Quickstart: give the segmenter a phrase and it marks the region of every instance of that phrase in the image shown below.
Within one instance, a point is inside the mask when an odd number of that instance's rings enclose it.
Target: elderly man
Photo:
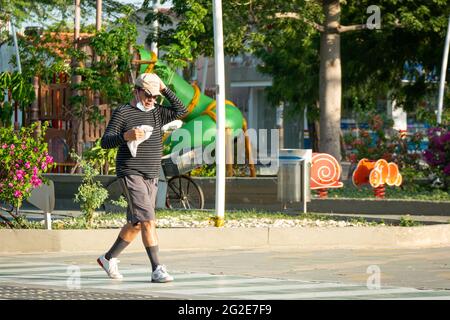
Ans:
[[[169,275],[164,265],[160,264],[158,257],[158,240],[156,230],[155,206],[162,152],[162,145],[161,126],[180,118],[186,114],[187,110],[183,104],[156,74],[145,73],[140,75],[135,81],[134,98],[131,102],[119,107],[114,111],[111,119],[101,140],[101,146],[106,149],[119,147],[116,162],[116,172],[128,202],[127,217],[127,224],[122,228],[116,241],[107,253],[99,257],[97,261],[110,277],[114,279],[120,279],[124,277],[119,273],[117,257],[128,244],[133,241],[137,234],[141,233],[143,242],[152,266],[152,282],[166,282],[173,281],[173,277]],[[170,101],[171,107],[161,106],[156,101],[161,94]]]

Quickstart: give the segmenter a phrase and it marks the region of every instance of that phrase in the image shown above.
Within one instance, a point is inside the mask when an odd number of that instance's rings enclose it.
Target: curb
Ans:
[[[166,228],[158,229],[159,243],[164,250],[195,249],[236,249],[289,246],[304,249],[363,249],[424,248],[450,246],[450,224],[413,227],[329,227],[277,228],[273,227],[263,228]],[[84,252],[93,251],[102,252],[108,249],[117,237],[120,229],[86,230],[11,230],[1,229],[0,234],[0,253],[73,252]],[[140,251],[144,250],[141,240],[137,238],[127,249],[127,251]]]

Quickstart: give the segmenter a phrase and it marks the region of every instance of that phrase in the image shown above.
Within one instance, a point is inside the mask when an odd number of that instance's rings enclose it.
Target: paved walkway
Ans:
[[[363,251],[346,250],[324,251],[303,251],[287,249],[278,249],[191,251],[162,251],[162,258],[175,278],[174,283],[162,284],[151,283],[149,265],[145,254],[122,254],[120,268],[125,278],[121,281],[110,280],[95,262],[96,254],[69,255],[65,254],[9,255],[0,257],[0,299],[192,299],[247,299],[251,300],[298,299],[450,299],[450,248],[441,248],[421,250]],[[378,285],[376,270],[380,272]]]

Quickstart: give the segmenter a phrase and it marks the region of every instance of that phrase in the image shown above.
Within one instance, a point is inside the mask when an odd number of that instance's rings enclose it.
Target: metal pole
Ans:
[[[440,79],[439,94],[438,102],[437,121],[437,125],[441,124],[442,119],[443,103],[445,84],[447,68],[448,58],[449,53],[450,35],[450,15],[448,24],[446,37],[442,62],[441,75]]]
[[[217,227],[222,226],[224,222],[225,202],[225,173],[226,175],[225,166],[225,74],[224,59],[223,36],[222,13],[222,0],[213,0],[214,41],[216,96],[216,113],[217,117],[216,128],[217,128],[215,156],[216,156],[216,197],[215,208],[217,216],[216,225]]]
[[[284,147],[284,102],[281,102],[279,106],[277,107],[276,112],[276,126],[279,131],[279,149],[283,149]]]
[[[207,76],[208,70],[209,58],[205,56],[203,64],[202,77],[201,89],[201,93],[204,94],[206,88]]]
[[[17,34],[14,23],[13,17],[11,16],[10,24],[12,33],[15,50],[16,60],[18,72],[20,74],[22,73],[21,62],[19,53],[19,49],[17,39]],[[19,110],[18,106],[19,102],[18,101],[14,101],[14,126],[15,130],[19,130]]]
[[[17,36],[15,27],[13,17],[11,17],[10,26],[11,24],[11,30],[13,38],[15,50],[16,58],[17,65],[18,71],[21,75],[22,72],[21,63],[19,52],[19,49],[17,40]]]
[[[154,52],[158,57],[158,44],[156,40],[158,35],[159,30],[159,23],[157,19],[155,19],[152,24],[152,25],[154,32],[154,40],[151,44],[151,51]],[[153,3],[153,10],[155,14],[157,14],[159,10],[160,6],[160,0],[154,0]]]

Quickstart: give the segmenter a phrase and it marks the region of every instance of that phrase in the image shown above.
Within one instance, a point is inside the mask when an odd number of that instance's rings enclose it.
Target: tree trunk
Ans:
[[[31,114],[30,119],[31,123],[33,123],[37,122],[38,124],[35,130],[34,134],[35,140],[36,138],[37,140],[41,133],[41,127],[39,117],[39,106],[38,102],[39,98],[39,77],[35,76],[33,78],[33,87],[35,95],[35,98],[31,105]]]
[[[327,153],[333,156],[339,161],[341,160],[340,143],[339,139],[340,135],[341,107],[341,72],[340,49],[340,35],[336,31],[339,25],[340,17],[340,5],[339,0],[323,0],[323,8],[326,19],[325,24],[325,32],[321,33],[320,56],[320,72],[319,83],[320,91],[319,95],[320,103],[320,152]]]
[[[314,132],[314,137],[312,147],[313,152],[317,152],[316,153],[320,152],[320,147],[319,149],[320,143],[320,124],[318,120],[314,120],[313,124]]]
[[[343,133],[341,128],[340,133],[340,138],[339,136],[340,143],[341,159],[342,161],[346,161],[347,159],[347,155],[345,142]]]
[[[83,137],[84,115],[84,105],[81,111],[81,115],[77,118],[73,119],[73,126],[75,130],[74,135],[75,147],[75,151],[80,157],[82,154],[84,141]],[[81,0],[74,0],[75,8],[75,12],[74,35],[74,49],[77,50],[79,49],[80,27],[80,10],[81,12],[80,6]],[[74,56],[71,61],[72,73],[72,85],[76,85],[81,83],[81,76],[75,74],[75,69],[79,66],[79,62]],[[79,90],[75,89],[72,89],[72,97],[75,97],[79,95]],[[77,168],[77,173],[81,173],[81,168]]]

